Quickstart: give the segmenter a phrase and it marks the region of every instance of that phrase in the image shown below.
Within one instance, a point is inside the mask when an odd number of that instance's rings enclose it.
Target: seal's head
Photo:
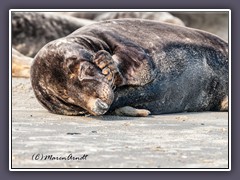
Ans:
[[[67,89],[68,95],[71,99],[71,102],[83,108],[93,115],[101,115],[107,112],[113,100],[114,96],[111,86],[105,78],[105,77],[97,67],[92,63],[88,61],[84,60],[77,61],[73,60],[68,60],[71,67],[68,66],[69,70],[68,77],[68,84]]]
[[[95,53],[85,49],[77,43],[66,39],[60,39],[47,44],[47,45],[42,48],[36,56],[31,69],[31,80],[34,92],[38,100],[51,112],[59,114],[72,115],[85,114],[89,113],[93,115],[101,115],[107,112],[114,99],[114,93],[110,84],[97,66],[91,62],[94,54]]]

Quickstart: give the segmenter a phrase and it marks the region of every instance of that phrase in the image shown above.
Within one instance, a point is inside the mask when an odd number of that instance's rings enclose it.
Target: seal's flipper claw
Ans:
[[[108,52],[104,50],[101,50],[97,52],[94,57],[94,63],[101,69],[105,69],[103,68],[108,67],[109,64],[113,63],[112,57],[111,56]]]

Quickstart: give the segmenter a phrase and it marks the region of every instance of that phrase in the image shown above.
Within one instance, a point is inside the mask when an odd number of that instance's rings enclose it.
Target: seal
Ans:
[[[168,23],[177,24],[175,25],[185,26],[185,25],[182,20],[178,18],[167,12],[106,12],[99,15],[94,18],[95,21],[101,21],[113,19],[131,18],[144,19],[158,21]]]
[[[91,24],[95,22],[93,21],[66,16],[49,12],[12,12],[11,16],[12,20],[12,46],[18,51],[24,55],[30,57],[34,57],[39,50],[47,43],[51,41],[68,35],[79,28]]]
[[[154,21],[135,19],[120,19],[105,21],[82,27],[66,37],[51,42],[45,45],[38,53],[35,57],[31,70],[31,81],[34,92],[40,103],[52,113],[68,115],[79,115],[84,114],[101,115],[111,113],[120,108],[119,114],[131,115],[139,115],[134,109],[142,109],[140,115],[154,114],[173,113],[189,111],[194,111],[227,110],[228,90],[228,44],[217,36],[203,31]],[[128,108],[123,108],[130,105],[130,113],[128,114]]]
[[[30,70],[31,64],[33,60],[33,58],[27,57],[22,54],[13,48],[12,49],[12,76],[15,77],[22,77],[29,78],[30,76]]]

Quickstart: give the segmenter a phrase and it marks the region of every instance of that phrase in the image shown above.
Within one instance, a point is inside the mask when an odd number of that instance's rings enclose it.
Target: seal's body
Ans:
[[[33,88],[38,99],[47,109],[54,113],[73,115],[90,113],[94,115],[100,115],[107,112],[111,112],[120,107],[129,106],[136,108],[148,109],[152,114],[171,113],[187,111],[198,111],[221,110],[221,104],[226,98],[228,94],[228,44],[219,38],[211,34],[201,31],[183,27],[146,20],[130,19],[113,20],[96,23],[79,29],[67,37],[53,41],[44,46],[36,56],[31,71],[31,76]]]

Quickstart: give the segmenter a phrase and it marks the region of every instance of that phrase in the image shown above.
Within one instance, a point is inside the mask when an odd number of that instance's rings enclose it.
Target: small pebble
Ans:
[[[67,133],[67,135],[80,135],[82,133]]]

